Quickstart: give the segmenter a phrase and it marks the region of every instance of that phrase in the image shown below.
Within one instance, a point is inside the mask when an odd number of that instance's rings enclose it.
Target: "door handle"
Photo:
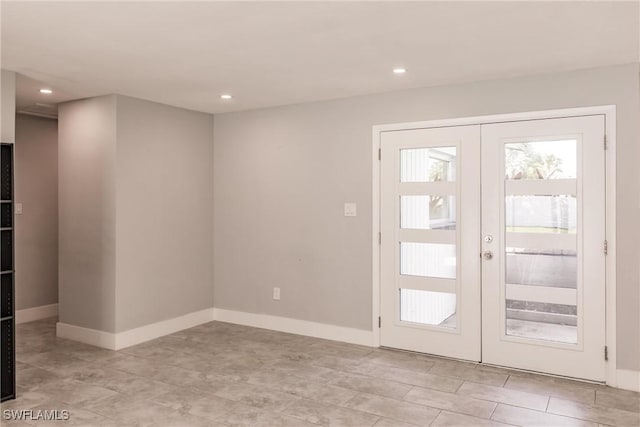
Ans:
[[[487,261],[492,259],[493,257],[493,252],[491,251],[484,251],[482,254],[482,259]]]

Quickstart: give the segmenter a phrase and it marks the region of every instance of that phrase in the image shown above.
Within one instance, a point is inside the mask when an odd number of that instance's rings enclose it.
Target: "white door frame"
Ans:
[[[372,162],[372,310],[373,347],[380,347],[380,332],[378,326],[380,311],[380,219],[380,144],[382,132],[404,130],[511,122],[595,115],[605,115],[606,155],[606,237],[608,244],[608,254],[606,258],[606,337],[605,344],[608,349],[608,361],[606,367],[606,385],[617,387],[616,336],[616,191],[616,105],[599,106],[504,114],[392,124],[377,125],[373,127]]]

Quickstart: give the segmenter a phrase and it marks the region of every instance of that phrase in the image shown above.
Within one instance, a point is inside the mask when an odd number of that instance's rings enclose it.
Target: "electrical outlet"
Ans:
[[[273,290],[273,300],[280,300],[280,288],[278,287],[274,287]]]

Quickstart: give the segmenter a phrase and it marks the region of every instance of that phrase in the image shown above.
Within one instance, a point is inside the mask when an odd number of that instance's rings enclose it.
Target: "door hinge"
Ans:
[[[378,157],[380,161],[381,159],[381,148],[379,148],[378,151]]]
[[[604,242],[603,248],[605,256],[606,255],[608,255],[608,242],[606,239]]]
[[[604,149],[606,150],[608,149],[607,138],[606,133],[604,136]]]
[[[608,348],[606,345],[604,348],[604,360],[607,361],[608,361]]]
[[[378,327],[381,328],[381,316],[379,316],[378,319]]]
[[[378,233],[379,238],[378,241],[379,239],[379,244],[381,244],[381,232]]]

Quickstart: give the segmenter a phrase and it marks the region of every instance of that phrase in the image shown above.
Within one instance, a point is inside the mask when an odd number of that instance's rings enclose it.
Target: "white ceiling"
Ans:
[[[82,98],[84,97],[82,91],[72,92],[66,92],[58,88],[51,94],[42,94],[38,91],[42,88],[50,88],[50,85],[18,73],[16,80],[16,111],[20,113],[28,113],[53,117],[57,117],[57,104],[68,100]]]
[[[56,101],[105,94],[118,93],[187,108],[214,113],[296,103],[466,81],[481,80],[594,67],[639,61],[639,2],[255,2],[2,2],[2,67],[19,72],[56,90]],[[394,66],[404,66],[410,71],[402,77],[390,73]],[[35,87],[19,83],[19,97]],[[228,92],[235,96],[231,101],[221,101],[218,95]]]

